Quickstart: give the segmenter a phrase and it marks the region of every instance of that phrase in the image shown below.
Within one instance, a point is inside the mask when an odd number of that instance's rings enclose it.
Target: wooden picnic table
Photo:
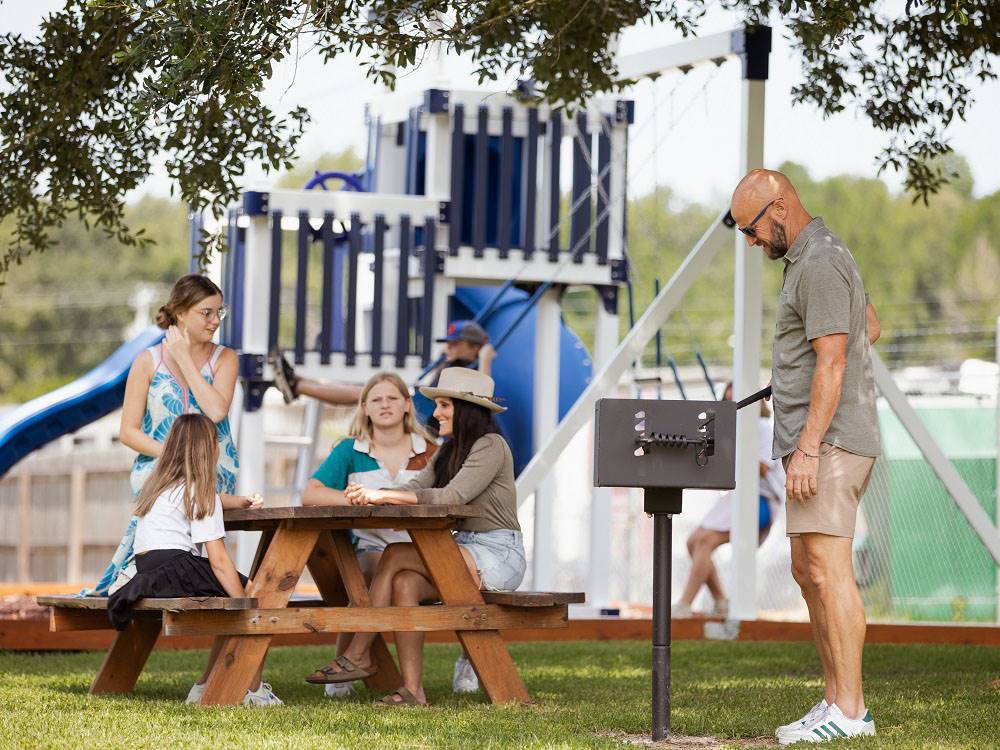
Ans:
[[[488,604],[470,574],[451,530],[459,520],[482,515],[477,508],[466,506],[417,505],[413,506],[345,506],[277,507],[225,511],[226,529],[263,532],[250,573],[253,583],[246,596],[257,604],[248,608],[186,608],[162,611],[162,632],[167,635],[214,635],[219,649],[208,678],[201,704],[240,704],[265,656],[274,635],[287,633],[378,632],[455,630],[471,661],[490,702],[530,702],[530,698],[499,632],[501,628],[557,627],[566,625],[566,603],[546,600],[518,607],[515,594],[499,598],[499,604]],[[373,608],[349,537],[351,528],[407,530],[442,598],[439,606]],[[99,685],[104,675],[120,673],[128,661],[136,678],[159,633],[159,624],[146,624],[140,616],[117,638],[94,685]],[[372,649],[377,672],[366,682],[372,690],[391,691],[402,685],[400,674],[380,634]],[[290,598],[305,567],[310,571],[323,599],[317,606],[301,606]]]
[[[482,516],[481,510],[468,506],[417,505],[413,506],[345,506],[279,507],[225,511],[226,529],[262,531],[250,573],[253,583],[245,598],[140,599],[126,629],[117,634],[89,691],[94,694],[130,693],[160,635],[214,635],[217,655],[211,666],[201,704],[230,705],[240,704],[264,658],[275,634],[323,634],[345,632],[454,631],[465,648],[490,702],[530,702],[529,695],[506,648],[500,629],[566,627],[568,604],[584,601],[583,593],[479,591],[451,532],[458,520]],[[351,543],[350,528],[382,528],[408,531],[441,597],[441,604],[412,607],[373,607]],[[37,602],[51,607],[51,631],[105,629],[111,626],[106,614],[107,597],[39,596]],[[372,656],[378,671],[365,682],[372,690],[390,692],[403,685],[400,673],[381,635],[374,640]],[[323,599],[314,601],[290,600],[304,568],[308,568]],[[311,665],[303,665],[304,676]]]

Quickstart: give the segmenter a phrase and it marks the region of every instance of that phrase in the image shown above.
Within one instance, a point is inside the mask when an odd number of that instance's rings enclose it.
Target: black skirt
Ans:
[[[133,606],[142,598],[172,598],[209,596],[228,597],[227,593],[214,574],[208,559],[183,550],[167,549],[149,551],[135,557],[137,573],[129,582],[110,596],[108,603],[108,614],[111,622],[117,630],[124,630],[131,618]],[[238,573],[244,587],[249,579]]]

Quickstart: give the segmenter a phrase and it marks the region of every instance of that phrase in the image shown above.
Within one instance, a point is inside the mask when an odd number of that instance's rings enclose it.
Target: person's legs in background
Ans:
[[[361,391],[361,386],[347,384],[329,383],[302,377],[296,374],[294,367],[289,363],[280,350],[273,350],[267,359],[274,373],[274,386],[281,392],[286,404],[290,404],[299,396],[308,396],[330,405],[353,406],[357,404]]]
[[[692,567],[682,595],[673,608],[675,617],[691,616],[691,606],[702,585],[707,585],[715,603],[713,614],[724,616],[728,614],[728,600],[725,596],[716,568],[711,558],[715,549],[729,541],[730,533],[699,527],[687,539],[687,547],[692,560]]]

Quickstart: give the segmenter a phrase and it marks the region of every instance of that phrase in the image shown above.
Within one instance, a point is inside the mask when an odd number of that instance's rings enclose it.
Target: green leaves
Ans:
[[[965,81],[973,75],[982,81],[996,79],[991,56],[1000,52],[1000,15],[991,0],[965,1],[910,1],[901,17],[890,17],[881,12],[879,3],[867,0],[841,3],[807,5],[789,20],[794,47],[802,54],[805,81],[793,88],[794,101],[814,103],[824,114],[831,114],[853,104],[878,128],[890,134],[889,143],[876,160],[879,171],[889,168],[905,172],[904,184],[915,200],[926,202],[949,179],[932,161],[950,151],[945,130],[956,117],[962,119],[971,101],[971,92]]]
[[[481,84],[512,74],[533,79],[537,94],[567,106],[628,84],[617,80],[612,49],[620,31],[638,23],[659,22],[693,35],[706,10],[705,0],[465,0],[370,0],[67,0],[64,9],[46,18],[35,41],[13,34],[0,35],[0,174],[0,219],[14,218],[0,262],[0,284],[10,264],[50,245],[50,233],[70,216],[86,217],[102,232],[138,247],[149,241],[130,230],[123,217],[123,198],[148,178],[154,159],[163,158],[178,195],[194,209],[220,215],[238,196],[237,186],[250,160],[270,170],[289,168],[309,117],[303,108],[279,117],[259,99],[274,66],[297,48],[331,59],[345,53],[357,58],[372,79],[393,85],[396,69],[418,65],[432,44],[471,55]],[[910,0],[899,17],[888,16],[877,0],[849,0],[833,3],[781,0],[777,5],[802,60],[804,81],[792,89],[795,102],[815,104],[825,116],[854,107],[889,136],[876,166],[905,170],[907,189],[924,202],[948,180],[930,161],[948,151],[946,129],[971,104],[967,76],[995,80],[993,55],[1000,53],[1000,15],[993,0]],[[724,0],[724,8],[740,11],[747,23],[766,23],[774,3],[769,0]],[[221,248],[221,236],[205,238],[206,255]]]

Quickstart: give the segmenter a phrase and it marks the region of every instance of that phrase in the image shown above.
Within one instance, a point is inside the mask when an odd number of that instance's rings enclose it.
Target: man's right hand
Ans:
[[[817,482],[818,478],[819,460],[818,454],[808,454],[797,447],[792,454],[786,470],[786,500],[805,502],[817,494],[818,486]]]

